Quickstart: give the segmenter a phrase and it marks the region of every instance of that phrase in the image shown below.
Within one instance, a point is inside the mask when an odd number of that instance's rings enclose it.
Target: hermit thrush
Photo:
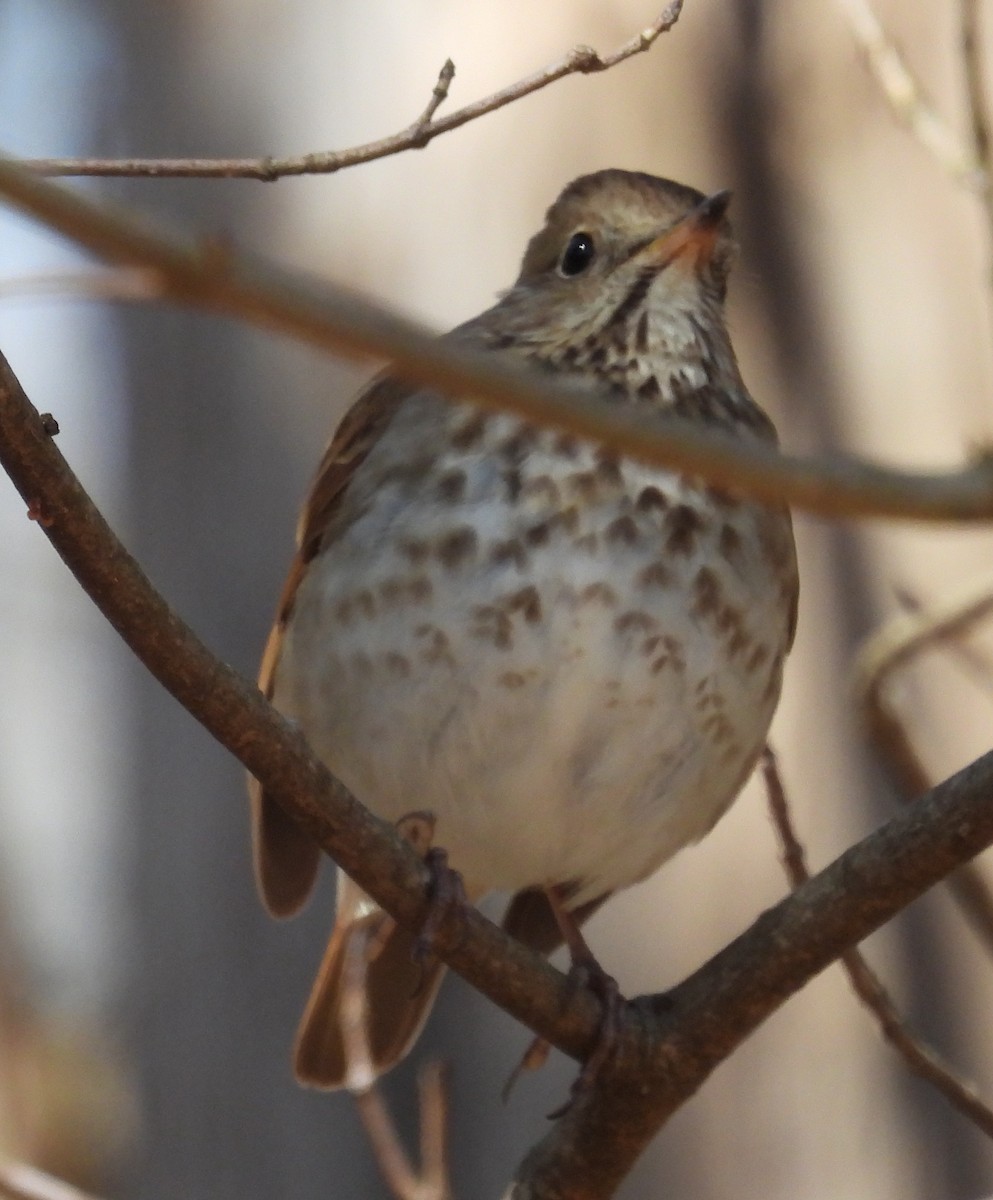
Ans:
[[[612,893],[645,878],[682,847],[707,833],[737,795],[763,747],[796,623],[797,574],[789,514],[730,495],[686,474],[646,466],[588,442],[385,376],[361,395],[332,440],[301,520],[298,549],[264,658],[260,683],[279,709],[300,724],[318,755],[372,811],[395,822],[417,809],[435,814],[434,843],[446,848],[472,899],[494,888],[516,894],[504,922],[512,933],[547,953],[561,940],[547,898],[550,888],[580,921]],[[775,430],[743,384],[724,320],[725,287],[734,247],[726,219],[729,193],[710,196],[650,175],[611,170],[576,179],[557,199],[526,251],[518,281],[493,307],[446,336],[461,344],[565,375],[651,421],[670,413],[746,440],[775,441]],[[340,1086],[348,1069],[337,1015],[345,951],[357,931],[384,933],[366,977],[373,1067],[384,1071],[406,1053],[427,1015],[443,969],[412,961],[413,934],[398,928],[351,882],[342,878],[335,928],[297,1040],[299,1078],[319,1086]],[[305,902],[318,866],[318,849],[270,799],[254,797],[257,873],[270,912],[287,916]]]

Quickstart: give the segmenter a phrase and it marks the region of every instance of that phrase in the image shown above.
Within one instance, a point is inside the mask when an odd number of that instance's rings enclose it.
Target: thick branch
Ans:
[[[0,196],[112,263],[143,269],[149,278],[157,277],[161,297],[225,313],[353,357],[387,356],[400,374],[451,392],[471,396],[484,406],[509,410],[541,423],[596,440],[650,464],[682,469],[722,486],[764,501],[786,500],[796,507],[832,516],[885,516],[932,521],[988,521],[993,518],[993,459],[987,456],[960,471],[942,474],[907,474],[844,456],[804,460],[782,455],[761,443],[749,444],[663,415],[649,425],[645,416],[502,360],[499,356],[474,354],[449,342],[430,337],[422,329],[340,288],[333,288],[269,266],[255,264],[217,244],[195,246],[163,235],[131,217],[35,177],[14,162],[0,159]]]
[[[441,119],[433,119],[438,106],[446,99],[455,68],[451,61],[445,62],[425,113],[400,133],[346,150],[280,158],[273,157],[226,159],[104,159],[86,158],[25,160],[25,165],[37,173],[52,176],[234,177],[273,181],[286,176],[326,174],[409,150],[422,148],[438,136],[540,90],[569,75],[602,72],[651,47],[659,37],[676,25],[684,0],[672,0],[656,20],[609,55],[602,56],[589,46],[577,46],[557,62]]]
[[[855,945],[954,868],[993,842],[993,751],[925,795],[762,916],[749,929],[665,997],[644,997],[629,1004],[616,1057],[599,1076],[597,1089],[580,1100],[524,1161],[513,1200],[594,1200],[611,1195],[642,1149],[672,1114],[699,1088],[712,1070],[789,997],[848,948]]]

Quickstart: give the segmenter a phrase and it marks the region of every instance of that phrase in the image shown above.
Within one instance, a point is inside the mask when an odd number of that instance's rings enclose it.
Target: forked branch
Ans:
[[[602,72],[650,48],[661,35],[676,25],[684,0],[672,0],[656,20],[611,53],[602,56],[590,46],[578,46],[550,65],[445,117],[436,118],[435,113],[446,98],[456,69],[450,59],[444,64],[425,112],[410,125],[396,134],[345,150],[313,153],[299,156],[221,159],[178,158],[132,159],[68,158],[24,160],[24,164],[37,173],[50,176],[91,176],[247,178],[269,182],[289,176],[327,174],[409,150],[426,147],[433,139],[544,88],[570,75]]]

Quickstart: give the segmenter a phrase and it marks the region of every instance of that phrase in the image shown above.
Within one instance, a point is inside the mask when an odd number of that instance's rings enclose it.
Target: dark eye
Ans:
[[[561,274],[568,277],[578,275],[588,268],[595,258],[596,252],[592,235],[585,232],[578,232],[571,237],[562,256],[559,268]]]

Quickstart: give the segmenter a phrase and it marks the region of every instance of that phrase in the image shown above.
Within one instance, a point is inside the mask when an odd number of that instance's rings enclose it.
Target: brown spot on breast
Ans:
[[[592,471],[583,471],[574,473],[566,478],[565,483],[566,487],[582,501],[587,502],[594,500],[599,489],[599,484],[596,474]]]
[[[669,587],[672,581],[672,575],[666,563],[659,561],[655,561],[639,571],[636,577],[637,584],[646,588],[658,588],[663,589]]]
[[[455,661],[449,647],[449,640],[446,634],[437,626],[429,624],[421,624],[416,627],[415,635],[425,640],[426,644],[420,653],[421,660],[429,664],[434,664],[442,662],[455,666]]]
[[[578,598],[580,603],[598,603],[608,607],[617,604],[617,596],[614,590],[605,582],[597,582],[588,585],[581,591]]]
[[[528,423],[521,423],[512,435],[498,446],[498,452],[515,465],[519,464],[529,451],[539,439],[540,431],[536,426]]]
[[[529,560],[527,552],[519,539],[511,539],[494,542],[490,552],[490,561],[496,565],[501,565],[505,563],[511,563],[521,570],[525,568]]]
[[[663,635],[659,643],[664,651],[652,661],[650,668],[653,674],[657,674],[667,667],[679,674],[683,674],[686,669],[685,653],[682,643],[671,635]],[[645,642],[646,648],[649,642]]]
[[[555,437],[552,448],[553,453],[561,457],[568,459],[573,460],[578,456],[579,450],[579,440],[573,435],[565,433],[560,433]]]
[[[754,647],[745,664],[746,670],[750,671],[757,671],[769,657],[769,648],[760,644]]]
[[[617,486],[622,483],[622,473],[619,456],[615,453],[601,448],[596,455],[596,461],[595,472],[600,481]]]
[[[472,610],[472,618],[469,630],[470,636],[479,640],[490,641],[497,649],[510,649],[513,641],[513,626],[510,616],[500,608],[493,605],[477,605]]]
[[[648,310],[647,305],[641,312],[636,326],[635,337],[635,347],[639,352],[644,353],[648,351],[648,337],[649,331]]]
[[[430,546],[426,540],[417,538],[407,537],[398,540],[397,545],[398,552],[413,565],[418,565],[426,560],[430,554]]]
[[[666,548],[672,554],[690,555],[695,547],[698,535],[703,526],[702,518],[695,509],[685,504],[678,504],[669,511],[665,519],[665,529],[667,537]]]
[[[553,479],[548,476],[538,476],[528,480],[523,486],[520,493],[523,498],[543,501],[550,506],[559,504],[559,488]]]
[[[516,468],[512,468],[502,473],[502,478],[507,491],[507,498],[512,503],[516,502],[520,496],[522,485],[522,479],[521,472]]]
[[[452,504],[459,502],[464,498],[467,482],[466,473],[460,469],[452,469],[444,472],[438,480],[436,487],[436,494],[443,503]]]
[[[606,541],[613,544],[622,544],[630,546],[636,544],[639,539],[639,532],[635,520],[628,514],[615,519],[605,530]]]
[[[718,612],[722,598],[719,582],[714,571],[708,567],[702,567],[698,572],[693,583],[694,602],[690,614],[697,618],[701,618],[714,615]]]
[[[661,388],[655,375],[651,375],[638,387],[637,392],[638,397],[645,400],[655,400],[661,398]]]
[[[528,586],[505,597],[501,602],[505,611],[509,614],[519,611],[527,623],[535,623],[540,621],[542,616],[542,606],[540,596],[535,586]]]
[[[643,488],[636,499],[636,508],[641,512],[664,511],[669,507],[669,501],[661,490],[652,484]]]
[[[488,419],[486,413],[478,412],[468,417],[462,424],[453,431],[450,438],[451,444],[455,449],[463,451],[477,447],[483,437]]]
[[[441,537],[437,543],[436,554],[443,566],[450,569],[455,569],[476,555],[478,540],[476,532],[472,527],[465,525],[452,530]]]
[[[658,621],[648,613],[632,610],[619,615],[614,622],[614,631],[620,634],[632,631],[646,633],[658,627]]]
[[[574,532],[578,524],[579,518],[578,510],[573,506],[559,511],[530,527],[524,534],[525,540],[528,545],[534,547],[546,545],[554,533],[559,530],[569,533]]]
[[[576,550],[591,554],[597,554],[599,543],[598,535],[594,532],[589,532],[576,539],[573,546]]]

